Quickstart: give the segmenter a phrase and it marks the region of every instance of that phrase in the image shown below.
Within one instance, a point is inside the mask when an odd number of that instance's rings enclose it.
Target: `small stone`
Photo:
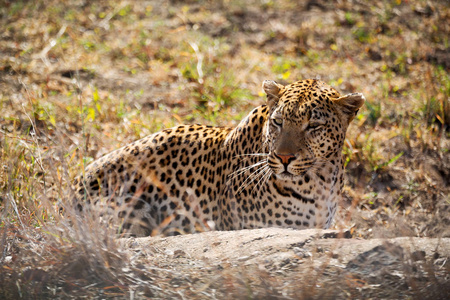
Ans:
[[[417,250],[419,251],[416,251],[412,253],[411,254],[411,259],[414,261],[418,261],[425,260],[426,254],[426,252],[422,250]]]
[[[177,249],[179,250],[175,250],[173,256],[176,258],[185,257],[187,256],[185,252],[183,250]]]

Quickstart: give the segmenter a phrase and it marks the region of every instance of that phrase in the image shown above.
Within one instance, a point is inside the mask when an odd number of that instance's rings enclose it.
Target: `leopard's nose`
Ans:
[[[275,156],[279,158],[282,163],[285,167],[285,169],[294,158],[295,160],[295,155],[291,153],[286,154],[282,153],[284,154],[276,153],[275,151]]]

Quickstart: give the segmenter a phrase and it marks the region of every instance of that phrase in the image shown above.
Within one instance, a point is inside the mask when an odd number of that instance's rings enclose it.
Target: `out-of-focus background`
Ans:
[[[63,261],[88,247],[85,239],[73,233],[69,238],[60,238],[67,227],[58,227],[59,217],[52,213],[53,202],[65,200],[68,183],[86,164],[110,151],[161,129],[184,123],[199,123],[233,127],[253,108],[265,102],[260,83],[267,78],[285,84],[308,78],[319,78],[344,93],[362,92],[368,100],[349,129],[344,151],[347,166],[345,200],[337,217],[336,228],[352,228],[353,237],[450,237],[450,76],[450,11],[448,1],[389,0],[381,1],[272,1],[268,0],[174,1],[43,1],[2,1],[0,5],[0,138],[1,273],[0,285],[7,296],[23,295],[41,297],[52,294],[41,285],[28,285],[36,275],[48,286],[55,285],[55,290],[69,291],[75,287],[54,274],[64,269],[67,278],[76,273]],[[27,274],[37,266],[48,266],[39,275]],[[104,260],[113,265],[119,259],[111,253]],[[100,271],[93,278],[115,281]],[[112,289],[122,296],[118,282],[111,282]],[[26,250],[18,250],[21,242]]]

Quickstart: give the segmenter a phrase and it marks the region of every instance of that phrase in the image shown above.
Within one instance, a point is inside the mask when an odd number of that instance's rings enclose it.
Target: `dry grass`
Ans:
[[[54,210],[55,203],[68,201],[68,183],[90,161],[115,148],[166,127],[181,123],[202,123],[233,126],[253,107],[264,102],[259,84],[266,78],[288,83],[303,78],[319,77],[344,92],[363,92],[368,100],[350,129],[346,145],[347,177],[346,201],[338,218],[337,227],[354,226],[354,236],[362,238],[404,236],[450,237],[450,211],[450,92],[448,39],[450,11],[446,1],[425,2],[419,1],[342,1],[334,4],[323,1],[137,1],[81,1],[0,1],[0,206],[0,297],[9,298],[124,297],[210,297],[228,294],[248,298],[288,297],[319,298],[327,294],[328,288],[314,288],[314,282],[287,288],[282,278],[254,270],[215,271],[216,279],[199,294],[192,293],[189,281],[196,276],[168,270],[157,262],[151,267],[138,266],[116,243],[112,229],[96,226],[96,220],[79,220],[70,213],[63,220]],[[362,297],[362,292],[355,289],[350,296]]]

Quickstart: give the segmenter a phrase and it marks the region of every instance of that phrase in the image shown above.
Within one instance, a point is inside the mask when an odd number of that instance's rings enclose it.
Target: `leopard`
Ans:
[[[124,146],[94,161],[72,182],[73,200],[79,212],[102,210],[101,216],[110,216],[109,224],[113,224],[121,234],[131,236],[175,235],[215,230],[234,230],[272,227],[297,229],[316,228],[328,229],[332,224],[341,199],[344,182],[344,162],[342,152],[348,126],[366,100],[362,93],[352,93],[342,96],[336,89],[317,79],[307,79],[284,85],[272,80],[265,80],[262,85],[266,100],[245,116],[236,127],[218,127],[197,124],[183,125],[165,129]]]

